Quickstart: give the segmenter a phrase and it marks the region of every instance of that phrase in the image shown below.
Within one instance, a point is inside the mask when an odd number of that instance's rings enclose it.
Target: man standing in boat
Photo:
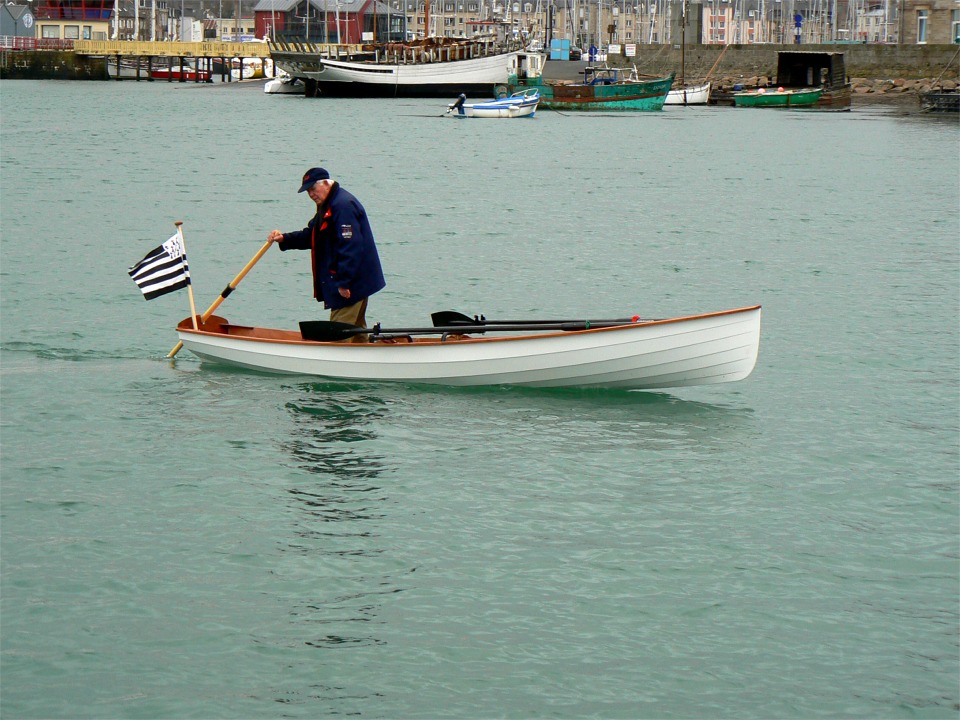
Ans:
[[[284,233],[275,229],[268,234],[268,241],[279,243],[280,250],[311,249],[315,299],[331,310],[331,321],[366,327],[365,315],[369,297],[386,286],[372,231],[364,207],[356,198],[331,179],[327,170],[317,167],[306,171],[299,192],[306,192],[316,205],[317,212],[303,230]],[[366,342],[366,335],[354,335],[353,342]]]

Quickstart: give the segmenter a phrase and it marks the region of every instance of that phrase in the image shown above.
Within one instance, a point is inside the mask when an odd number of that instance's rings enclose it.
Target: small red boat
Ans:
[[[167,80],[178,81],[182,80],[190,82],[212,82],[211,72],[203,70],[197,70],[193,68],[184,67],[182,71],[178,66],[173,68],[156,68],[151,70],[151,77],[156,80]]]

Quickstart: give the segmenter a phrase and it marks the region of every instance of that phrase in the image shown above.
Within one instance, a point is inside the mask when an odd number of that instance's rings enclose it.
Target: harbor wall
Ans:
[[[2,50],[0,54],[0,79],[51,79],[74,80],[107,80],[106,59],[80,56],[71,51],[24,51]]]
[[[959,48],[955,45],[832,44],[818,45],[800,45],[750,44],[725,46],[719,45],[687,45],[685,60],[685,76],[689,79],[703,78],[712,69],[711,78],[767,76],[775,80],[777,65],[777,51],[843,52],[847,75],[852,78],[889,79],[937,79],[948,65]],[[637,56],[633,58],[619,57],[615,62],[628,66],[635,64],[640,72],[650,74],[679,73],[681,64],[680,45],[637,45]],[[954,62],[944,75],[945,79],[957,80],[958,62]]]

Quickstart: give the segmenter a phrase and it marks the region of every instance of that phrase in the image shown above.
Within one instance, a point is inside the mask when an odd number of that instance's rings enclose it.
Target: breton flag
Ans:
[[[139,287],[147,300],[190,286],[190,275],[183,243],[178,233],[150,252],[140,261],[129,270],[129,274]]]

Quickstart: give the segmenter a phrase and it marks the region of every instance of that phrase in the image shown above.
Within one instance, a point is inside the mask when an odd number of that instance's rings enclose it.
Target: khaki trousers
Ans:
[[[340,322],[366,328],[365,314],[368,303],[368,298],[364,298],[363,300],[343,308],[335,309],[331,310],[330,320],[333,322]],[[342,342],[366,343],[368,336],[360,334]]]

